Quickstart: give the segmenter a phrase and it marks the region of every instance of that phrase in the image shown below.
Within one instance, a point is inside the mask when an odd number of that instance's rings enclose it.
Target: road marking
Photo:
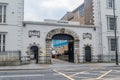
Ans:
[[[107,75],[111,72],[113,71],[111,70],[108,71],[102,75],[95,79],[100,79]]]
[[[32,77],[41,76],[45,76],[42,74],[35,74],[27,75],[23,74],[25,75],[6,75],[0,76],[0,78],[8,78],[13,77],[11,78],[16,77],[16,78],[19,77]]]
[[[72,75],[69,76],[72,77],[73,77],[82,73],[87,74],[89,74],[84,72],[87,72],[91,70],[93,70],[95,69],[91,69],[89,70],[87,70],[76,73]]]
[[[55,72],[69,79],[70,80],[76,80],[67,75],[56,70],[52,70]]]
[[[88,70],[84,71],[83,71],[70,75],[70,77],[73,77],[82,73],[88,72],[86,71]]]

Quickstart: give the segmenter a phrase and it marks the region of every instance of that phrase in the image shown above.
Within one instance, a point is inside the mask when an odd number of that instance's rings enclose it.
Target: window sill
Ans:
[[[0,25],[9,25],[6,23],[0,23]]]
[[[112,8],[108,7],[105,9],[113,10],[113,6]],[[115,10],[117,10],[116,7]]]
[[[109,55],[110,53],[111,55],[115,53],[115,51],[109,51]]]
[[[114,30],[107,30],[107,32],[114,32]]]
[[[108,7],[105,9],[113,9],[113,7]]]
[[[107,30],[107,32],[114,32],[114,30]],[[116,32],[118,32],[117,30]]]

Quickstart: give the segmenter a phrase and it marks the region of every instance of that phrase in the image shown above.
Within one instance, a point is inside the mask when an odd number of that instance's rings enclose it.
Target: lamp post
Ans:
[[[114,22],[114,28],[115,40],[115,54],[116,58],[115,56],[116,60],[115,58],[116,64],[117,65],[119,65],[118,58],[118,49],[117,42],[117,38],[116,33],[117,35],[116,31],[117,27],[116,29],[116,21],[115,8],[115,0],[113,0],[113,10]]]

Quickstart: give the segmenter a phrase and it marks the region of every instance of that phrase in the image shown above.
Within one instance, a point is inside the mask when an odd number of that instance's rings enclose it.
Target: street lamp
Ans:
[[[117,35],[116,31],[117,27],[116,29],[116,21],[115,8],[115,0],[113,0],[113,9],[114,21],[114,28],[115,40],[115,54],[116,58],[115,56],[116,60],[115,58],[116,64],[117,65],[119,65],[118,58],[118,49],[117,42],[117,38],[116,33]]]

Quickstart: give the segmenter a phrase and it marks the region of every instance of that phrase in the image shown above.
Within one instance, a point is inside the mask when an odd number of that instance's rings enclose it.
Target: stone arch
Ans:
[[[66,34],[71,35],[74,39],[74,62],[77,63],[78,63],[79,59],[78,60],[79,54],[79,36],[77,35],[78,34],[73,31],[68,29],[62,28],[56,28],[58,29],[54,29],[49,32],[48,33],[46,37],[46,52],[47,56],[50,56],[51,57],[51,49],[52,51],[51,47],[52,49],[51,43],[52,45],[52,37],[56,34]],[[49,59],[48,61],[50,61]],[[51,59],[52,58],[50,58],[50,59]]]
[[[30,43],[28,47],[27,48],[26,54],[29,56],[31,55],[30,50],[31,47],[34,46],[38,47],[38,55],[41,55],[42,51],[40,45],[34,42],[35,43]]]

